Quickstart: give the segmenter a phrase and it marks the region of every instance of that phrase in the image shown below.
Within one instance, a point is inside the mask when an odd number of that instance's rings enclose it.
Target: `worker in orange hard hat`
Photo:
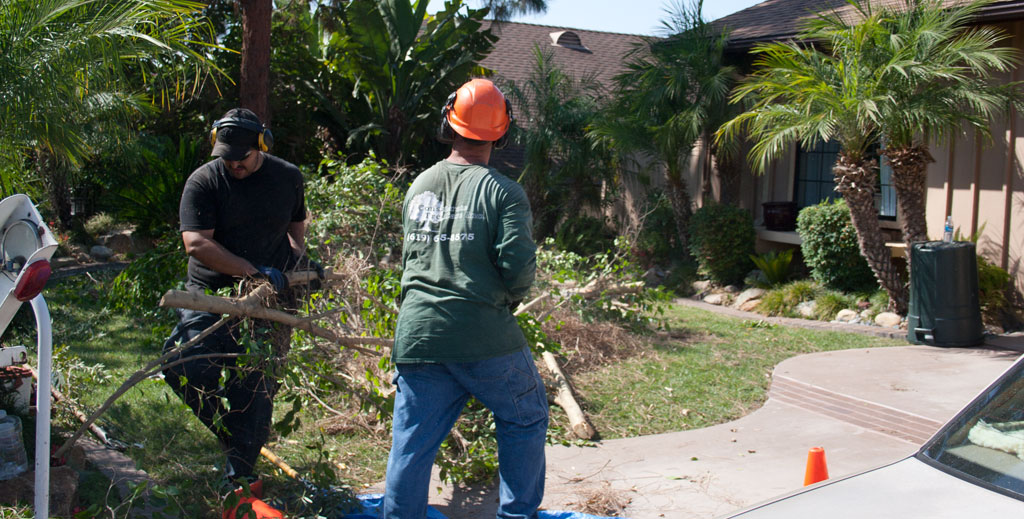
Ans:
[[[451,95],[441,113],[440,139],[451,144],[451,155],[420,174],[409,188],[403,206],[402,300],[392,353],[396,392],[393,425],[393,442],[388,464],[382,517],[388,519],[421,519],[426,517],[429,481],[434,457],[471,395],[493,411],[499,451],[500,499],[497,514],[499,518],[534,518],[543,497],[545,470],[545,440],[548,417],[547,397],[527,342],[513,312],[533,284],[536,264],[529,203],[521,186],[488,165],[493,148],[503,145],[513,120],[511,106],[501,92],[489,79],[472,79]]]

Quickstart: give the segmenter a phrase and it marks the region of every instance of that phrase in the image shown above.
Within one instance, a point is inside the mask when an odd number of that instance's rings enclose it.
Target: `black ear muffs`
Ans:
[[[455,133],[448,120],[448,114],[453,107],[456,99],[457,92],[453,92],[448,97],[442,109],[441,118],[441,122],[438,134],[438,140],[443,143],[448,144],[453,143]]]
[[[503,149],[508,143],[515,122],[511,102],[507,99],[505,101],[507,114],[509,121],[508,127],[504,134],[495,142],[494,147],[497,149]]]
[[[264,126],[248,119],[234,118],[226,118],[215,121],[210,131],[210,139],[211,145],[215,145],[218,129],[224,127],[236,127],[245,129],[254,132],[258,134],[258,143],[260,151],[267,152],[273,147],[274,140],[271,131]]]

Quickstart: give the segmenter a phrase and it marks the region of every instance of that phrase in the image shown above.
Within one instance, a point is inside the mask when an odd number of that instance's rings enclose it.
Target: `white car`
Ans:
[[[753,519],[779,518],[792,519],[815,518],[897,518],[904,519],[967,518],[971,517],[1024,518],[1024,355],[1000,377],[943,427],[914,455],[891,464],[844,478],[825,481],[726,516],[730,518]]]

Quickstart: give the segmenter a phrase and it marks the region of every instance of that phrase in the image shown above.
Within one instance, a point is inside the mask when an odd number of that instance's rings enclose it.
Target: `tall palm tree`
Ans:
[[[560,219],[564,216],[578,213],[581,207],[587,205],[593,207],[601,203],[601,179],[610,179],[614,168],[598,166],[606,157],[603,147],[595,145],[586,130],[599,110],[600,86],[592,75],[575,79],[553,63],[553,51],[544,52],[536,45],[533,50],[534,60],[533,70],[528,78],[519,82],[509,82],[504,86],[515,107],[519,140],[524,145],[525,163],[519,181],[523,183],[534,211],[535,234],[538,239],[552,235]]]
[[[710,27],[701,17],[702,0],[695,0],[688,5],[677,3],[665,28],[671,33],[665,38],[646,38],[627,56],[626,71],[616,77],[617,93],[610,117],[595,125],[594,133],[616,144],[619,149],[644,152],[656,158],[664,170],[680,246],[687,251],[689,217],[692,213],[690,188],[684,175],[684,162],[702,137],[707,139],[723,120],[719,116],[726,105],[735,75],[735,68],[724,64],[723,57],[727,34]]]
[[[968,24],[990,0],[984,0],[944,9],[942,0],[904,0],[903,5],[889,6],[880,11],[880,56],[899,63],[899,73],[889,75],[890,96],[879,107],[881,116],[880,123],[885,139],[884,154],[892,166],[894,187],[906,245],[928,239],[925,217],[926,165],[932,161],[927,139],[941,140],[962,134],[966,126],[988,137],[990,121],[1012,101],[1020,98],[1019,83],[993,82],[993,73],[1006,72],[1016,63],[1016,50],[996,45],[1007,36],[1001,31],[991,27],[968,28]]]
[[[769,43],[754,47],[755,69],[737,88],[731,100],[736,103],[751,99],[751,108],[724,125],[718,132],[719,137],[733,136],[746,127],[753,144],[749,155],[754,171],[763,172],[768,164],[796,142],[809,146],[821,141],[836,140],[841,147],[833,171],[837,190],[847,201],[861,250],[881,286],[889,294],[891,308],[905,314],[908,302],[901,277],[893,265],[882,235],[873,201],[878,173],[877,159],[871,155],[870,149],[882,135],[880,108],[891,94],[889,82],[900,73],[901,61],[895,57],[880,59],[876,50],[880,19],[879,14],[862,11],[863,20],[855,25],[814,22],[802,32],[798,41]]]

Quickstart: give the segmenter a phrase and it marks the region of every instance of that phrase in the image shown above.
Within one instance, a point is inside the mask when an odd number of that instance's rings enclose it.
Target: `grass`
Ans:
[[[864,336],[779,327],[759,321],[745,321],[679,305],[665,312],[670,330],[634,339],[626,346],[612,334],[600,333],[626,350],[610,357],[613,361],[573,372],[571,376],[582,404],[602,438],[606,439],[698,428],[739,418],[763,404],[773,367],[786,358],[803,353],[841,349],[899,345],[903,342]],[[137,319],[106,310],[104,293],[112,275],[92,275],[57,281],[44,292],[53,316],[54,342],[66,350],[59,363],[69,395],[93,410],[134,371],[160,354],[162,343],[175,321],[169,313],[155,319]],[[221,458],[214,438],[160,379],[148,379],[122,397],[98,422],[112,437],[129,445],[126,454],[164,488],[172,488],[180,493],[173,508],[186,517],[219,517],[218,481]],[[390,441],[386,426],[371,419],[338,418],[314,403],[301,408],[299,428],[285,437],[273,435],[268,447],[304,475],[329,481],[335,474],[356,489],[382,480]],[[267,492],[274,496],[300,492],[299,486],[263,459],[256,469],[266,475]],[[5,344],[35,344],[32,316],[22,311],[4,338]],[[85,502],[101,503],[108,486],[92,475],[82,489]],[[279,420],[291,407],[282,401],[299,389],[286,384],[279,393],[276,416]],[[79,424],[66,413],[59,413],[57,425],[67,430]],[[564,414],[552,407],[553,425],[565,424]],[[335,395],[319,395],[333,406],[345,407]]]
[[[901,341],[842,333],[791,328],[723,316],[694,308],[674,305],[665,314],[672,330],[651,339],[648,350],[623,361],[576,377],[573,382],[595,427],[605,439],[644,435],[704,427],[737,419],[761,406],[765,399],[773,367],[785,359],[799,354],[842,349],[902,345]]]

